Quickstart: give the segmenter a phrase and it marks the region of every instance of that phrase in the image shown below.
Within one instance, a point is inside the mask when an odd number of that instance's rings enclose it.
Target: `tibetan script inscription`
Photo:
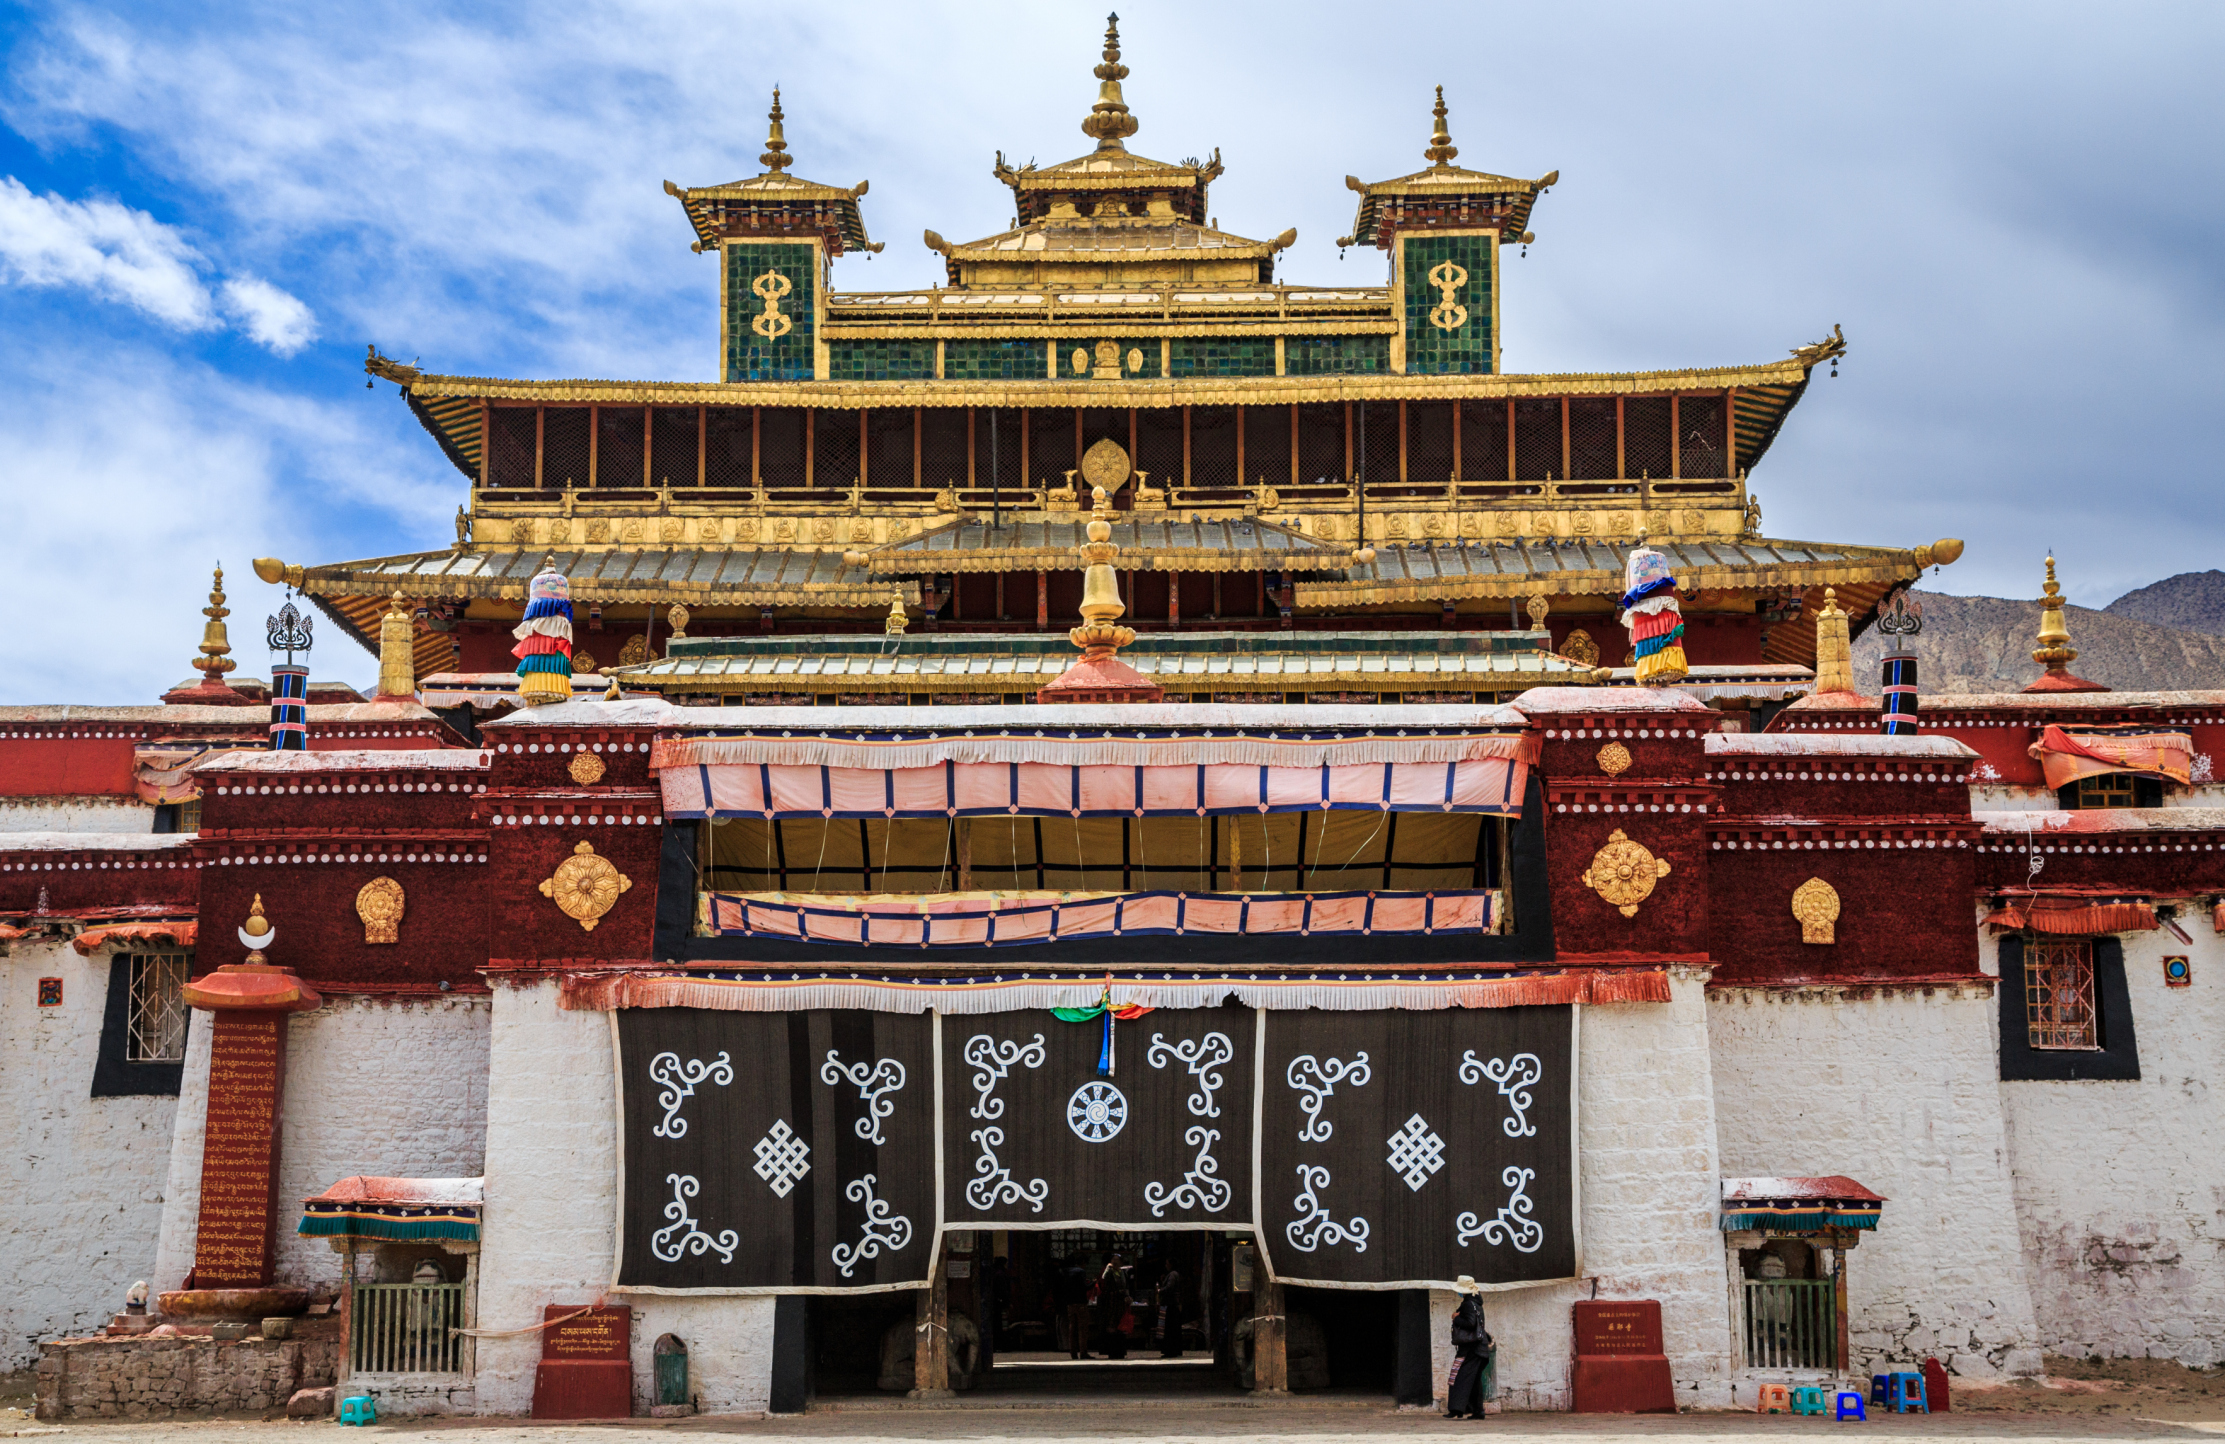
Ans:
[[[283,1014],[255,1013],[214,1018],[194,1281],[201,1288],[265,1287],[271,1283],[276,1164],[285,1043]]]

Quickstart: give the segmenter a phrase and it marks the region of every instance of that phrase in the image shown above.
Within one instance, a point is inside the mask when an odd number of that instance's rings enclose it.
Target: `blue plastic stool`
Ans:
[[[1841,1421],[1849,1420],[1866,1421],[1866,1415],[1863,1395],[1859,1392],[1850,1390],[1836,1393],[1836,1418]]]
[[[1868,1403],[1883,1408],[1887,1407],[1889,1400],[1889,1374],[1873,1374],[1870,1379],[1870,1386],[1868,1396]]]
[[[1888,1405],[1895,1412],[1904,1413],[1914,1410],[1929,1414],[1927,1392],[1921,1373],[1912,1371],[1899,1371],[1888,1376]]]
[[[340,1413],[340,1423],[344,1425],[367,1426],[377,1422],[375,1401],[369,1396],[351,1396],[342,1401]]]

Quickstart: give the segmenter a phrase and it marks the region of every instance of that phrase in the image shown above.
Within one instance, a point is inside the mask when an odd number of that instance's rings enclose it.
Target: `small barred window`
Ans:
[[[2027,942],[2024,949],[2024,972],[2028,1034],[2031,1048],[2054,1050],[2099,1050],[2099,1043],[2092,942],[2088,940],[2033,940]]]
[[[181,997],[188,970],[188,958],[180,954],[136,954],[127,956],[130,973],[127,1061],[137,1063],[178,1062],[184,1059],[188,1012]]]

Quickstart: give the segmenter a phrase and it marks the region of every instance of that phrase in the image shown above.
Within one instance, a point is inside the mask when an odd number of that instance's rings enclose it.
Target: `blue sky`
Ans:
[[[280,600],[246,566],[258,554],[312,563],[445,546],[464,486],[388,385],[364,389],[364,344],[455,374],[712,379],[716,338],[713,272],[660,183],[714,184],[757,172],[767,91],[782,85],[797,174],[833,183],[873,182],[863,210],[883,255],[838,264],[843,289],[924,286],[938,274],[921,229],[972,239],[1008,219],[992,153],[1050,162],[1082,153],[1102,8],[1063,4],[297,6],[28,6],[0,12],[0,498],[14,576],[8,702],[142,703],[189,673],[210,565],[225,562],[242,671],[261,674],[260,621]],[[1503,313],[1512,371],[1600,371],[1764,361],[1843,324],[1852,350],[1838,380],[1818,379],[1753,480],[1772,536],[1905,545],[1956,534],[1970,553],[1928,584],[1950,591],[2032,596],[2051,546],[2073,599],[2094,606],[2164,575],[2219,565],[2225,311],[2225,6],[1372,3],[1368,6],[1140,3],[1121,9],[1138,152],[1170,159],[1222,149],[1213,213],[1238,234],[1300,233],[1279,274],[1297,281],[1373,280],[1380,255],[1335,250],[1352,217],[1346,173],[1373,180],[1420,168],[1432,85],[1445,84],[1462,165],[1561,180],[1533,217],[1538,243],[1509,267]],[[316,655],[318,674],[369,683],[374,660],[335,636]]]

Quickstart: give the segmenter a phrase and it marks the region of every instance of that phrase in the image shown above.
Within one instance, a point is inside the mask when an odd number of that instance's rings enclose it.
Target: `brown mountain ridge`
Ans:
[[[2065,622],[2080,656],[2069,667],[2074,674],[2120,691],[2225,689],[2225,572],[2189,573],[2130,593],[2101,611],[2067,605]],[[2021,691],[2044,670],[2030,659],[2041,614],[2037,600],[1957,596],[1916,591],[1910,595],[1923,605],[1923,630],[1914,640],[1922,691],[1946,693]],[[1853,643],[1855,683],[1867,694],[1879,689],[1880,663],[1889,641],[1873,627]],[[2140,613],[2205,619],[2215,632],[2157,623]]]

